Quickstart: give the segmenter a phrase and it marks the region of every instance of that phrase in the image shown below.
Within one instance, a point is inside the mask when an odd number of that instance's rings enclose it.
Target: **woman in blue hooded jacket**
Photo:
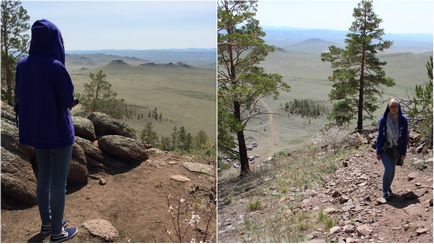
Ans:
[[[391,98],[388,103],[388,105],[384,114],[380,121],[376,146],[377,160],[382,160],[385,169],[383,177],[383,195],[386,200],[389,200],[393,195],[391,188],[391,186],[395,173],[395,166],[405,159],[407,150],[408,140],[408,120],[402,113],[400,104],[396,98]]]
[[[48,20],[42,19],[36,21],[32,26],[31,30],[32,36],[30,44],[29,55],[23,58],[17,63],[16,72],[16,85],[15,89],[16,101],[19,106],[18,116],[19,120],[19,137],[20,143],[32,146],[36,149],[36,158],[38,170],[37,181],[37,197],[39,210],[42,223],[41,233],[45,235],[51,234],[51,242],[61,242],[71,238],[77,233],[77,228],[66,228],[68,221],[63,219],[65,200],[66,183],[72,152],[72,146],[74,142],[74,129],[69,109],[74,105],[74,87],[70,77],[65,67],[65,55],[62,36],[58,28]]]

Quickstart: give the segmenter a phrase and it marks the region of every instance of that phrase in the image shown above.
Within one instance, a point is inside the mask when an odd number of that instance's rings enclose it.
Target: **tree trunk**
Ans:
[[[251,173],[248,160],[247,151],[245,140],[244,132],[245,131],[241,130],[237,132],[237,134],[239,153],[240,164],[241,166],[240,177],[246,176],[247,175]],[[239,121],[241,121],[240,104],[239,102],[235,101],[234,104],[234,112],[235,118]]]
[[[363,45],[362,51],[361,70],[359,84],[359,93],[358,110],[358,114],[357,129],[359,133],[362,132],[363,128],[363,113],[364,93],[364,76],[365,56],[365,48]]]

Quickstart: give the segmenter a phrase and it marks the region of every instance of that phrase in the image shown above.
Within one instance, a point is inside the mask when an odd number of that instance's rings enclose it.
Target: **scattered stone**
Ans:
[[[332,197],[336,198],[340,196],[341,196],[341,193],[339,191],[335,191],[332,193]]]
[[[424,188],[419,188],[415,190],[414,189],[414,193],[417,197],[418,198],[422,197],[426,192],[427,194],[428,190]]]
[[[339,226],[335,226],[331,228],[329,233],[331,234],[329,235],[332,235],[341,231],[341,227]]]
[[[408,180],[410,181],[416,178],[417,177],[417,173],[416,172],[412,172],[408,174]]]
[[[347,161],[343,161],[342,164],[343,167],[348,167],[348,162]]]
[[[348,237],[345,239],[346,243],[354,243],[358,242],[358,240],[351,237]]]
[[[367,236],[371,234],[373,230],[372,229],[372,228],[368,226],[370,225],[365,224],[358,226],[356,229],[359,234],[363,236]]]
[[[101,238],[105,241],[110,242],[112,242],[118,237],[119,233],[115,227],[108,221],[103,219],[94,219],[96,220],[92,220],[86,221],[83,225],[83,227],[88,230],[91,235]]]
[[[353,233],[356,229],[357,228],[353,225],[345,225],[342,230],[346,233]]]
[[[338,210],[332,207],[329,207],[325,209],[324,208],[324,212],[328,214],[334,213],[338,212]]]
[[[340,204],[342,204],[347,202],[351,199],[347,196],[345,195],[342,195],[338,200]]]
[[[326,240],[324,239],[312,239],[305,242],[306,243],[326,243]]]
[[[182,175],[172,175],[170,178],[170,179],[181,182],[188,182],[191,180],[187,177]]]
[[[377,198],[376,201],[377,205],[386,204],[387,202],[387,200],[385,198],[381,197]]]
[[[183,167],[192,172],[195,172],[207,174],[213,176],[216,174],[213,171],[211,166],[199,163],[187,162],[183,162]]]
[[[404,231],[407,231],[409,229],[409,225],[408,224],[404,224],[403,227]]]
[[[168,164],[170,165],[174,165],[179,163],[176,161],[169,161]]]
[[[106,180],[104,178],[100,178],[99,180],[99,184],[102,185],[106,185]]]
[[[416,231],[417,235],[419,235],[427,233],[427,229],[425,228],[418,228]]]

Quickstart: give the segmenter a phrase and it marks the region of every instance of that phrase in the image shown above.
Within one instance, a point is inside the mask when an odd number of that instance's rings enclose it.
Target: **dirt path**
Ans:
[[[273,112],[271,107],[262,99],[261,98],[261,102],[267,111],[268,115],[269,125],[270,134],[269,141],[269,149],[270,153],[272,153],[271,151],[275,144],[277,143],[276,140],[277,131],[274,124],[273,117]]]
[[[98,180],[90,179],[88,184],[79,190],[67,194],[65,213],[65,218],[70,219],[70,225],[80,227],[77,236],[70,242],[101,242],[101,239],[92,236],[81,226],[85,221],[102,218],[110,221],[119,232],[119,237],[114,241],[119,242],[171,242],[162,225],[166,226],[169,230],[173,229],[169,215],[166,198],[168,193],[171,192],[178,197],[187,199],[193,206],[194,211],[201,217],[200,228],[197,233],[189,233],[184,241],[188,242],[205,230],[205,224],[209,211],[207,204],[214,181],[214,176],[189,171],[182,166],[182,162],[198,162],[193,157],[183,156],[163,152],[152,156],[146,161],[126,172],[112,175],[106,174],[102,177],[107,181],[106,185],[100,185]],[[27,209],[11,210],[2,209],[1,214],[2,218],[1,235],[2,242],[27,242],[39,232],[40,223],[38,210],[35,206]],[[190,181],[185,183],[171,180],[170,176],[179,174],[189,177]],[[215,218],[213,218],[210,226],[211,236],[215,236]],[[48,238],[42,241],[47,242]]]
[[[335,160],[336,164],[321,163],[323,152],[301,156],[302,152],[280,157],[276,162],[271,162],[267,170],[257,172],[248,179],[230,179],[219,183],[219,214],[218,225],[220,242],[301,242],[305,241],[314,242],[432,242],[432,196],[432,158],[432,154],[423,155],[410,152],[403,167],[397,167],[392,189],[397,196],[383,205],[376,199],[382,197],[382,184],[383,164],[375,159],[375,151],[366,145],[347,155],[328,155],[327,160]],[[411,165],[421,160],[429,167],[423,171],[414,170]],[[332,172],[321,176],[311,172],[319,169]],[[316,178],[323,183],[317,184],[310,182]]]

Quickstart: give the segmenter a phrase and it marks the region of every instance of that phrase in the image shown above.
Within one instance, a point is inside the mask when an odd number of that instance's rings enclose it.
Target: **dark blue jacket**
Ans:
[[[408,142],[408,122],[407,118],[403,115],[400,104],[399,106],[399,111],[398,109],[399,118],[398,123],[400,132],[399,134],[400,136],[398,140],[399,148],[400,155],[406,155]],[[389,107],[388,105],[384,114],[379,123],[379,129],[377,139],[376,148],[377,154],[381,154],[383,145],[387,140],[387,131],[386,120],[388,116],[389,111]]]
[[[48,20],[42,19],[35,22],[32,26],[32,37],[30,45],[29,55],[23,58],[17,63],[16,74],[16,86],[15,88],[16,98],[19,105],[19,133],[20,143],[33,146],[38,149],[46,149],[64,147],[74,144],[74,129],[69,108],[72,106],[74,98],[73,93],[74,87],[70,77],[65,67],[65,55],[62,36],[58,28]]]

